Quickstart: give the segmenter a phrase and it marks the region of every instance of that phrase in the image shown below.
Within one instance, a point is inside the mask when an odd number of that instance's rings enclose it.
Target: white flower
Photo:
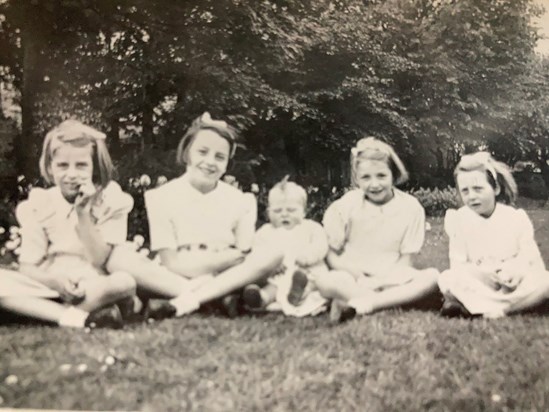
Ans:
[[[12,252],[17,256],[21,255],[20,254],[20,247],[18,247]]]
[[[259,193],[259,185],[255,183],[252,183],[250,189],[251,192],[256,194]]]
[[[8,385],[14,385],[18,383],[18,377],[15,375],[10,375],[5,378],[5,383]]]
[[[6,231],[4,227],[0,226],[0,235],[5,233]]]
[[[133,243],[137,245],[138,248],[142,247],[144,243],[145,240],[144,237],[141,235],[138,234],[133,237]]]
[[[428,222],[426,222],[425,225],[425,229],[426,231],[430,231],[431,229],[431,224]]]
[[[144,174],[140,176],[139,182],[142,187],[146,187],[150,186],[151,182],[151,178],[148,175]]]
[[[77,366],[77,368],[78,372],[83,373],[88,369],[88,366],[86,364],[82,363]]]
[[[18,245],[14,240],[11,240],[5,243],[5,248],[10,251],[12,251],[16,249]]]
[[[160,186],[166,183],[167,183],[168,180],[166,176],[165,176],[162,175],[158,177],[156,182],[156,186]]]
[[[9,229],[10,234],[18,234],[20,232],[20,228],[16,226],[11,226]]]
[[[146,248],[144,248],[138,251],[139,254],[145,257],[149,257],[148,256],[150,252],[150,250]]]
[[[105,364],[110,366],[115,364],[115,359],[114,357],[109,355],[109,356],[106,357],[104,363],[105,361]]]
[[[63,372],[67,372],[71,369],[72,365],[70,364],[64,364],[60,365],[59,369]]]

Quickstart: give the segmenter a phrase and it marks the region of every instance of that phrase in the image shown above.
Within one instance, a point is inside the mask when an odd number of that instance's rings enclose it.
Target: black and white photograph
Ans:
[[[375,411],[549,411],[549,0],[0,0],[0,411]]]

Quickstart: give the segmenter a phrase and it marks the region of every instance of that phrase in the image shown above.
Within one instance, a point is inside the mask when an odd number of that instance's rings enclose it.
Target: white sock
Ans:
[[[176,318],[190,313],[196,310],[200,307],[200,303],[198,301],[193,295],[184,293],[170,300],[170,302],[176,309]]]
[[[66,327],[71,327],[82,328],[85,326],[85,322],[89,314],[89,313],[85,311],[72,306],[69,306],[63,313],[58,321],[59,326]]]
[[[369,297],[362,297],[358,298],[354,298],[349,300],[348,303],[349,306],[355,309],[357,314],[369,314],[373,313],[374,310],[373,303]]]

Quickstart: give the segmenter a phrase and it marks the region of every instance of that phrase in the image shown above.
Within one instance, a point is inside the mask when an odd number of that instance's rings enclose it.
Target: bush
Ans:
[[[427,215],[430,216],[443,216],[446,210],[459,207],[457,192],[455,188],[449,186],[443,189],[437,189],[439,188],[431,189],[420,188],[409,192],[415,197],[416,197],[424,208]]]

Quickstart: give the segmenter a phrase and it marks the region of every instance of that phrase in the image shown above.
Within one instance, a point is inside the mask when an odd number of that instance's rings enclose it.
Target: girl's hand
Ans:
[[[512,272],[507,270],[503,270],[498,274],[501,285],[509,292],[511,292],[515,290],[523,279],[522,275],[516,272]]]
[[[81,286],[80,282],[81,281],[74,276],[68,275],[55,275],[53,278],[54,280],[50,287],[55,290],[61,295],[61,299],[65,302],[73,304],[82,301],[85,296],[85,292]]]
[[[501,283],[499,278],[496,274],[496,273],[490,270],[480,270],[477,274],[477,276],[481,281],[492,289],[497,290],[501,289]]]
[[[75,208],[78,212],[87,211],[91,205],[91,201],[94,196],[97,192],[97,190],[95,186],[91,180],[87,180],[80,185],[79,192],[74,202]]]

